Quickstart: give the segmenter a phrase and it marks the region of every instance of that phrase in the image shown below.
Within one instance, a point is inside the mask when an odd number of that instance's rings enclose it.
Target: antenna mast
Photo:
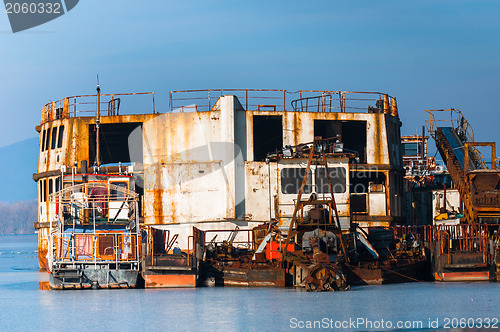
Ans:
[[[97,95],[97,101],[96,122],[96,163],[97,167],[100,167],[100,94],[99,77],[97,73],[97,89],[96,87]]]

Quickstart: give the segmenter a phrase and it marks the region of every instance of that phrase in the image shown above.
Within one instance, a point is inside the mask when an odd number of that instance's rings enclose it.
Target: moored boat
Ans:
[[[138,195],[128,189],[134,178],[127,176],[111,176],[88,174],[75,179],[74,176],[63,177],[62,189],[49,196],[51,208],[55,210],[54,218],[50,220],[49,250],[47,256],[47,265],[50,276],[49,285],[51,289],[119,288],[128,288],[136,286],[140,268],[139,263],[140,232],[138,220]]]

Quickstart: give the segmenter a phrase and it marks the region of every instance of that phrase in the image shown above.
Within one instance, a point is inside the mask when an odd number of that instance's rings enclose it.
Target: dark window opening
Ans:
[[[357,214],[364,213],[368,213],[367,200],[367,194],[360,194],[356,195],[351,195],[350,199],[350,203],[351,211],[354,213],[359,213]]]
[[[267,116],[255,115],[253,118],[253,139],[254,161],[264,161],[268,153],[282,149],[283,145],[283,133],[282,116]]]
[[[386,181],[386,177],[384,173],[380,172],[359,171],[357,172],[350,172],[350,201],[351,211],[356,214],[363,214],[368,213],[368,193],[375,191],[383,191],[385,186]]]
[[[366,163],[367,128],[366,121],[352,121],[330,120],[314,120],[314,136],[319,136],[324,139],[333,138],[339,135],[345,152],[357,152],[361,163]]]
[[[63,108],[61,107],[57,108],[56,109],[56,119],[58,119],[62,118],[63,110]]]
[[[39,181],[39,201],[42,202],[43,202],[43,180]]]
[[[57,178],[55,180],[55,185],[54,192],[56,192],[60,190],[61,189],[60,186],[60,180],[61,179]]]
[[[305,172],[305,168],[284,168],[281,171],[280,179],[281,177],[281,192],[284,194],[298,194],[304,178]],[[312,192],[312,177],[309,171],[303,193],[308,194]]]
[[[346,193],[346,169],[341,167],[335,167],[328,169],[332,185],[333,193]],[[326,168],[317,168],[315,171],[315,178],[316,192],[321,194],[326,193],[330,193],[330,187],[327,175]]]
[[[101,259],[104,259],[113,258],[115,254],[114,247],[115,249],[114,239],[114,235],[100,234],[98,236],[98,253]]]
[[[42,152],[45,151],[45,144],[46,130],[43,130],[41,144],[41,150]]]
[[[100,161],[101,165],[107,164],[126,163],[134,162],[138,163],[142,163],[143,159],[142,144],[142,129],[139,134],[134,133],[131,137],[132,132],[138,128],[142,128],[142,123],[120,123],[116,124],[100,124]],[[95,125],[89,125],[89,161],[90,165],[94,165],[96,160],[96,129]]]
[[[169,239],[168,231],[164,230],[152,228],[153,232],[152,234],[153,236],[153,252],[156,253],[163,254],[167,253],[166,250],[165,242],[170,240]]]
[[[60,126],[59,129],[58,137],[58,141],[57,148],[61,148],[63,144],[64,132],[64,126]]]
[[[384,173],[380,172],[373,172],[359,171],[357,172],[350,172],[350,192],[354,194],[368,193],[370,191],[370,187],[375,188],[380,187],[375,185],[380,185],[385,186],[386,181],[386,177]]]
[[[406,156],[420,156],[422,152],[422,145],[421,143],[413,142],[409,142],[407,143],[403,143],[403,154]]]
[[[47,129],[47,134],[45,138],[45,150],[49,150],[50,136],[51,128]]]
[[[48,184],[48,195],[50,196],[53,192],[53,180],[51,179],[49,179]]]
[[[51,145],[51,149],[55,149],[56,148],[57,136],[57,127],[55,128],[53,128],[52,131]]]
[[[42,180],[42,201],[45,202],[46,202],[46,196],[47,188],[47,184],[46,180]]]

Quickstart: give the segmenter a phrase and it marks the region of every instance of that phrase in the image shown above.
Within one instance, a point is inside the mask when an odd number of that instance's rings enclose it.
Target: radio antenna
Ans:
[[[97,89],[96,87],[97,95],[97,100],[96,121],[96,164],[98,168],[100,165],[100,92],[99,77],[97,73]]]

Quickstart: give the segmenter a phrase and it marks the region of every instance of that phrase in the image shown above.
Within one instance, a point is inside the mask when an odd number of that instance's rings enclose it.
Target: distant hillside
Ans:
[[[0,235],[7,234],[31,234],[35,232],[33,223],[37,221],[37,200],[31,200],[31,201],[8,203],[0,203]]]
[[[32,174],[37,172],[38,154],[38,138],[34,137],[11,145],[0,148],[0,176],[1,180],[0,191],[0,202],[11,202],[32,200],[37,198],[37,187],[32,178]]]

